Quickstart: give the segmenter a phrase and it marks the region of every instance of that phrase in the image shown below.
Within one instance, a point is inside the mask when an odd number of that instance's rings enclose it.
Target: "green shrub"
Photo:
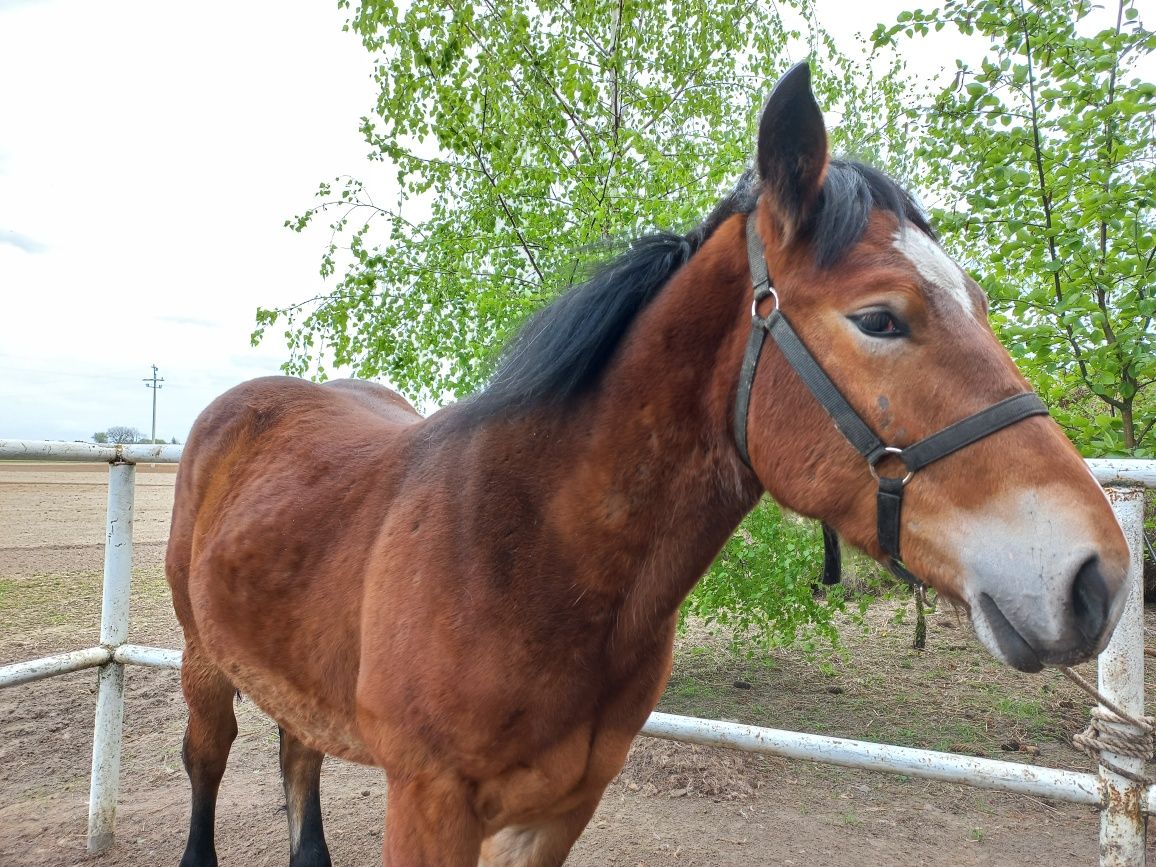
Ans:
[[[691,616],[729,632],[733,649],[750,655],[771,647],[795,644],[812,651],[820,640],[838,648],[837,616],[845,614],[860,622],[876,590],[884,586],[879,570],[866,558],[856,558],[844,563],[844,571],[854,574],[854,586],[867,588],[868,592],[849,594],[844,584],[824,588],[820,583],[823,561],[822,535],[819,524],[784,512],[771,500],[764,498],[744,521],[681,607],[683,623]]]

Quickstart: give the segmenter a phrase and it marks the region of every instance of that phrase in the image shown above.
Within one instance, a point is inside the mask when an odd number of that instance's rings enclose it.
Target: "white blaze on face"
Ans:
[[[893,238],[893,247],[911,261],[923,278],[959,304],[965,311],[974,316],[975,312],[962,269],[955,263],[935,241],[914,227],[906,227],[897,231]]]

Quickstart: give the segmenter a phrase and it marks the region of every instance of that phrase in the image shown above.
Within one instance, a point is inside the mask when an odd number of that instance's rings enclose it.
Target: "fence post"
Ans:
[[[88,852],[93,855],[107,850],[113,844],[118,793],[123,723],[124,665],[111,660],[99,668],[90,789],[88,836]],[[135,467],[132,463],[110,462],[100,644],[111,651],[128,639],[130,593],[132,570]]]
[[[1142,487],[1113,487],[1104,488],[1124,532],[1130,549],[1129,592],[1123,614],[1107,647],[1098,659],[1099,690],[1129,714],[1141,718],[1144,714],[1144,642],[1143,619],[1142,538],[1144,491]],[[1145,787],[1116,774],[1101,766],[1100,775],[1103,798],[1100,827],[1100,867],[1142,867],[1146,862],[1146,819],[1142,809]],[[1122,769],[1138,774],[1144,774],[1145,760],[1104,751],[1104,757]],[[1105,722],[1101,725],[1107,728],[1114,724]],[[1122,728],[1133,728],[1125,723]]]

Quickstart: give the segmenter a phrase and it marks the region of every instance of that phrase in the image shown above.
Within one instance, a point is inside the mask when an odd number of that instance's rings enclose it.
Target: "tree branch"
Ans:
[[[1038,110],[1035,91],[1035,78],[1032,42],[1026,12],[1020,0],[1021,24],[1025,40],[1025,51],[1028,68],[1029,95],[1031,110],[1031,125],[1034,145],[1033,149],[1040,191],[1041,202],[1044,212],[1049,254],[1049,260],[1054,263],[1059,262],[1054,236],[1052,232],[1053,224],[1051,204],[1043,162],[1043,148],[1039,129]],[[1083,379],[1087,380],[1088,372],[1082,351],[1075,338],[1074,332],[1070,325],[1065,325],[1064,329],[1077,361]],[[1063,293],[1059,268],[1052,272],[1055,296],[1058,302],[1063,303]]]
[[[519,222],[509,207],[504,196],[501,192],[495,179],[485,164],[480,148],[475,143],[473,150],[480,168],[498,199],[499,205],[509,221],[531,266],[537,275],[541,283],[545,286],[546,280],[538,265],[529,243],[522,232]]]

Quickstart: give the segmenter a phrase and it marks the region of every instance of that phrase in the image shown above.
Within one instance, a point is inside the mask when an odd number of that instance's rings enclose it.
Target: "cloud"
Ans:
[[[179,315],[165,315],[156,317],[157,321],[183,326],[188,326],[204,328],[219,328],[222,323],[218,320]]]
[[[7,229],[0,229],[0,244],[8,244],[31,254],[43,253],[47,248],[45,245],[13,230]]]
[[[0,12],[11,11],[21,7],[41,4],[45,0],[0,0]]]

